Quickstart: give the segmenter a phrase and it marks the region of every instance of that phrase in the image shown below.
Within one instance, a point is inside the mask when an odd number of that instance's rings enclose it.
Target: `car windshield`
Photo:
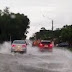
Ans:
[[[26,42],[25,41],[17,40],[12,43],[17,44],[25,44]]]
[[[72,72],[72,0],[0,0],[0,72]]]

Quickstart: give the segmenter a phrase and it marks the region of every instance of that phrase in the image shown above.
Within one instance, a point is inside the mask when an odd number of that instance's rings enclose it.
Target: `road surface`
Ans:
[[[0,72],[72,72],[72,53],[67,50],[59,48],[55,48],[54,47],[53,52],[40,52],[38,48],[37,47],[33,47],[30,45],[27,46],[27,53],[25,54],[14,53],[16,54],[12,53],[10,53],[10,45],[11,47],[10,43],[5,42],[3,45],[0,45]]]

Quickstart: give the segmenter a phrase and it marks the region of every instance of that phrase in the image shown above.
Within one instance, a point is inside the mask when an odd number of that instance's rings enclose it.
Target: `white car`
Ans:
[[[24,53],[25,52],[26,54],[27,50],[27,44],[25,40],[14,40],[11,47],[11,52],[19,52]]]

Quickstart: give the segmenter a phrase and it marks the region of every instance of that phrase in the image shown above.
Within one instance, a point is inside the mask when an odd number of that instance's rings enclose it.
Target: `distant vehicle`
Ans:
[[[53,45],[51,41],[47,40],[41,40],[40,45],[39,43],[39,47],[40,51],[44,51],[45,49],[49,51],[52,51],[53,49]]]
[[[40,40],[35,40],[32,42],[32,46],[38,46],[40,42]]]
[[[68,47],[70,45],[66,42],[61,42],[63,43],[60,43],[56,46],[61,47]]]
[[[24,53],[25,52],[26,54],[27,50],[27,44],[25,40],[14,40],[11,47],[11,52],[19,52]]]
[[[36,46],[36,42],[34,40],[32,43],[32,46]]]

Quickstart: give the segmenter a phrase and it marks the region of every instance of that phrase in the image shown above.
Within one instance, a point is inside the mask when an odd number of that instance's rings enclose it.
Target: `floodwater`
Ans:
[[[58,48],[54,47],[53,52],[47,52],[49,51],[41,52],[39,51],[38,47],[32,47],[30,42],[29,45],[27,47],[27,53],[22,54],[16,53],[11,53],[11,43],[9,42],[4,42],[4,43],[0,45],[0,72],[72,72],[72,53],[66,49],[62,48]]]

